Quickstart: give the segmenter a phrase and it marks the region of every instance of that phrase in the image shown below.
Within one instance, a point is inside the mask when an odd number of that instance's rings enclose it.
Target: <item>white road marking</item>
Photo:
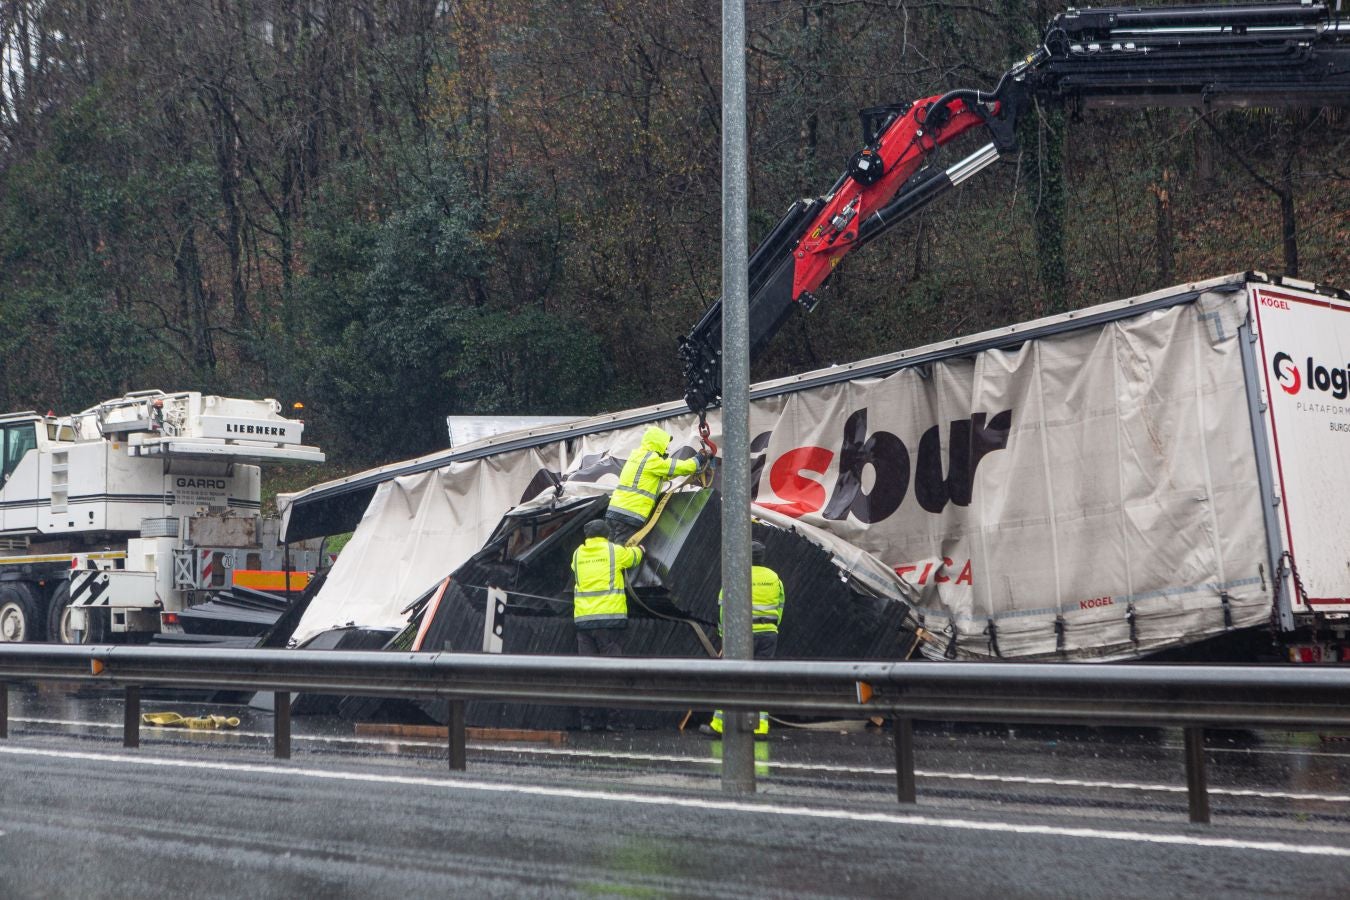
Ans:
[[[1155,784],[915,769],[916,777],[946,780],[1144,792],[1187,793],[1187,786],[1179,784]],[[570,758],[607,758],[627,761],[720,766],[720,758],[641,753],[625,751],[554,748],[473,742],[468,747],[489,752]],[[1350,804],[1350,794],[1333,794],[1229,788],[1209,786],[1208,794],[1219,796]],[[292,741],[372,746],[395,744],[412,747],[443,748],[446,742],[392,737],[357,737],[292,734]],[[769,761],[756,761],[756,766],[789,771],[809,771],[825,773],[894,776],[895,768],[802,763]],[[228,735],[265,739],[273,737],[270,732],[230,730],[189,732],[179,728],[142,725],[142,731],[185,734],[201,737],[208,735]],[[33,718],[10,720],[35,724],[121,729],[123,724]],[[1350,759],[1341,754],[1310,754],[1305,755],[1323,755]]]
[[[1154,784],[991,774],[935,771],[916,769],[915,776],[938,779],[1071,787],[1079,787],[1134,791],[1187,793],[1186,785]],[[475,745],[476,749],[544,755],[575,756],[610,756],[638,761],[720,764],[720,759],[618,752],[599,754],[587,751],[552,748],[518,748],[505,745]],[[1350,794],[1322,794],[1211,787],[1207,791],[1213,795],[1350,803]],[[895,768],[830,765],[770,761],[756,761],[756,766],[789,770],[894,776]]]
[[[550,787],[537,785],[506,784],[456,779],[325,770],[277,765],[226,763],[166,758],[143,755],[99,754],[0,746],[0,754],[172,768],[241,773],[280,775],[307,779],[432,787],[469,792],[523,795],[567,799],[750,813],[756,816],[779,815],[853,822],[866,822],[932,828],[1182,846],[1350,858],[1350,847],[1209,837],[1204,836],[1023,824],[834,809],[752,803],[661,795]]]

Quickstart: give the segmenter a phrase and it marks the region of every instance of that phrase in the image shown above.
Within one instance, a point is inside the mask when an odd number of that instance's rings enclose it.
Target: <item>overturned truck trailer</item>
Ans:
[[[399,649],[574,654],[577,640],[572,624],[572,555],[582,539],[583,524],[604,515],[609,493],[584,484],[564,486],[509,512],[483,548],[411,607],[407,628],[389,644]],[[780,633],[779,656],[867,659],[906,659],[914,652],[918,638],[903,582],[878,562],[863,566],[831,548],[831,539],[805,526],[759,520],[752,527],[791,599],[791,628]],[[645,563],[629,576],[629,618],[624,640],[625,654],[640,656],[718,656],[718,593],[720,589],[720,495],[713,487],[674,492],[643,541]],[[505,727],[569,727],[576,724],[574,709],[470,702],[465,714],[472,724]],[[633,724],[654,727],[678,724],[678,712],[629,712]],[[422,707],[435,718],[446,719],[445,701],[428,701]]]
[[[838,570],[897,579],[919,625],[934,636],[923,654],[956,659],[1117,660],[1181,652],[1244,658],[1270,654],[1302,661],[1347,660],[1350,602],[1350,479],[1345,466],[1350,439],[1350,300],[1343,292],[1249,272],[1192,284],[904,352],[758,385],[751,392],[754,509],[767,523],[824,541]],[[552,491],[607,490],[642,428],[656,421],[692,448],[696,441],[692,416],[674,403],[507,435],[328,484],[284,499],[288,539],[358,528],[296,632],[299,643],[340,625],[405,630],[411,606],[483,550],[508,509]],[[699,564],[714,569],[718,563],[710,547]],[[791,596],[783,632],[792,631]]]

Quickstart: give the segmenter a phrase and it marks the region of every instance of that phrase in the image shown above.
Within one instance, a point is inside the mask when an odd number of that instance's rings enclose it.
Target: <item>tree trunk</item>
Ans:
[[[1170,171],[1167,166],[1163,166],[1158,182],[1153,187],[1155,199],[1155,226],[1157,286],[1163,287],[1173,284],[1174,240],[1174,224],[1171,200]]]
[[[1040,120],[1029,116],[1020,130],[1023,135],[1023,175],[1034,195],[1033,218],[1037,255],[1038,272],[1045,295],[1044,313],[1049,314],[1068,309],[1067,289],[1068,273],[1065,248],[1065,192],[1063,169],[1066,135],[1065,115],[1060,109],[1045,110]]]
[[[205,289],[196,238],[196,226],[190,223],[191,212],[186,203],[180,203],[176,211],[178,221],[185,229],[173,262],[180,298],[180,312],[184,331],[190,343],[189,353],[198,377],[206,378],[213,373],[216,362],[209,321],[209,297]]]
[[[1293,180],[1293,172],[1295,155],[1292,150],[1286,155],[1282,168],[1278,194],[1280,201],[1282,242],[1284,259],[1285,275],[1291,277],[1299,277],[1299,256]]]

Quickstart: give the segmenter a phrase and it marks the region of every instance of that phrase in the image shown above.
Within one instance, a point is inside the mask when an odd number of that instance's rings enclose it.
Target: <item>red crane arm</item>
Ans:
[[[940,122],[928,122],[928,112],[942,95],[935,95],[918,101],[887,127],[874,148],[865,149],[858,158],[881,164],[882,175],[871,184],[864,185],[855,177],[846,178],[808,228],[794,253],[795,261],[792,294],[794,300],[820,286],[843,257],[858,246],[859,224],[884,207],[897,195],[902,187],[922,166],[933,151],[971,129],[985,125],[987,118],[959,99],[950,101],[939,115]]]

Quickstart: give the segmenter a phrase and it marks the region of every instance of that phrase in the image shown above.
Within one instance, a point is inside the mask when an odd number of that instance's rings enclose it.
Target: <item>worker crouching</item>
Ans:
[[[627,602],[624,573],[640,564],[643,558],[642,547],[625,547],[612,542],[610,526],[605,520],[592,520],[584,526],[585,541],[574,553],[571,566],[574,574],[574,624],[576,632],[578,656],[623,656],[623,636],[627,625]],[[618,730],[613,711],[599,708],[582,708],[582,730]]]

